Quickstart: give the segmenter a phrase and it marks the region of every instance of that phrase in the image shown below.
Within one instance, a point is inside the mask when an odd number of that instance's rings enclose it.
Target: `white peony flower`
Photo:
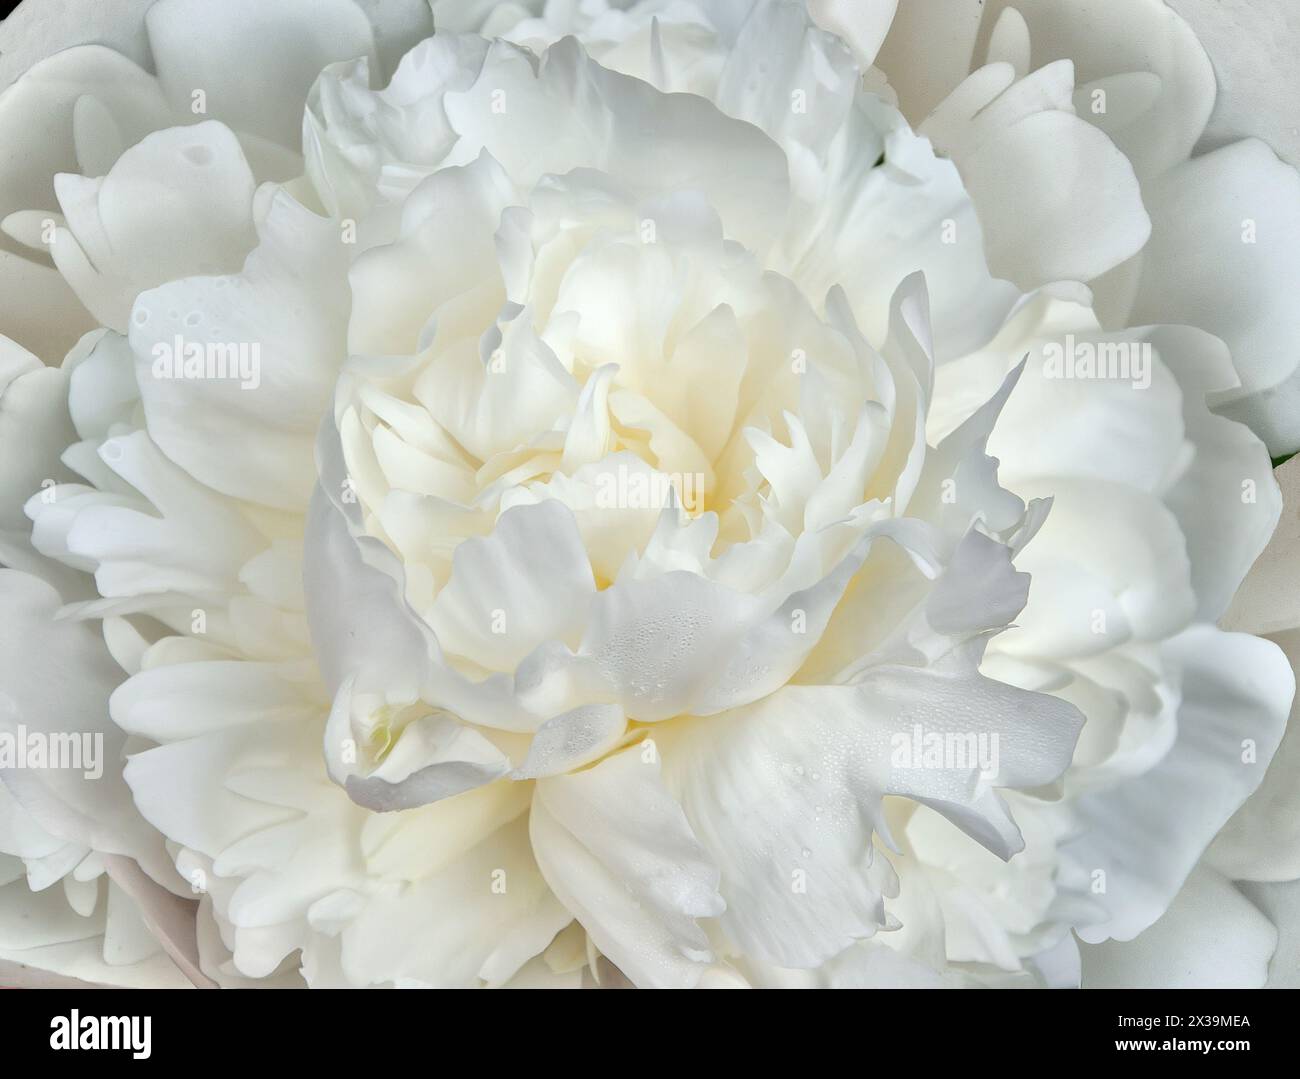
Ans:
[[[336,986],[581,985],[620,977],[637,986],[1263,984],[1276,932],[1232,882],[1300,876],[1293,836],[1271,832],[1293,801],[1281,743],[1295,680],[1256,603],[1218,624],[1282,513],[1267,450],[1291,437],[1281,348],[1295,316],[1277,286],[1295,278],[1294,172],[1257,141],[1190,157],[1214,101],[1208,61],[1183,21],[1159,3],[1138,4],[1150,51],[1119,49],[1130,26],[1078,22],[1062,2],[985,5],[683,0],[431,4],[369,5],[161,0],[147,10],[148,70],[96,45],[54,54],[0,95],[0,138],[16,141],[38,112],[55,136],[0,169],[4,270],[25,313],[0,327],[1,558],[6,631],[0,735],[100,734],[105,776],[0,763],[0,959],[82,980]],[[50,925],[40,936],[10,929],[37,904]]]

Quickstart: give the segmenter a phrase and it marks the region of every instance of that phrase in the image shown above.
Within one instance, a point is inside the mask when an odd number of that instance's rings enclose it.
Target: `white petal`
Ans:
[[[1226,824],[1208,851],[1204,861],[1233,880],[1288,881],[1300,877],[1300,720],[1296,719],[1300,709],[1293,705],[1284,735],[1259,787]],[[1274,635],[1271,640],[1283,650],[1293,669],[1300,665],[1300,630]]]
[[[1091,98],[1081,103],[1080,116],[1096,123],[1112,137],[1144,181],[1187,158],[1205,126],[1215,99],[1215,76],[1198,35],[1180,16],[1161,0],[1103,0],[1085,6],[1053,0],[990,0],[984,23],[984,35],[1006,9],[1015,8],[1026,22],[1035,66],[1066,58],[1074,63],[1079,85],[1130,72],[1154,74],[1159,92],[1150,105],[1121,127],[1112,121],[1130,108],[1123,98],[1125,87],[1117,85],[1109,91],[1103,114],[1093,114]]]
[[[423,879],[393,887],[367,900],[359,916],[343,931],[342,967],[353,984],[393,983],[437,987],[476,987],[479,977],[495,985],[507,980],[529,959],[542,951],[572,916],[556,903],[539,873],[528,844],[528,821],[522,817],[504,825],[461,857]]]
[[[1194,459],[1166,496],[1166,502],[1179,519],[1186,540],[1199,619],[1219,619],[1270,539],[1283,512],[1283,498],[1274,481],[1267,449],[1245,425],[1209,413],[1206,400],[1235,381],[1231,360],[1221,341],[1189,327],[1160,327],[1146,332],[1160,358],[1176,373],[1182,393],[1186,436],[1194,448]]]
[[[57,528],[63,512],[68,514],[65,542],[68,562],[93,567],[99,592],[106,597],[156,596],[170,592],[200,596],[233,592],[241,565],[256,553],[264,542],[250,524],[229,504],[170,462],[142,429],[105,441],[99,446],[98,457],[118,481],[125,481],[138,495],[88,494],[83,501],[56,498],[48,504],[37,495],[25,507],[34,521],[34,541],[43,552],[62,555],[51,536],[42,532],[49,518]]]
[[[6,85],[42,59],[84,43],[97,42],[143,66],[148,60],[148,45],[144,30],[144,15],[152,0],[126,0],[109,12],[94,2],[70,3],[52,11],[38,11],[33,7],[25,7],[6,18],[0,37],[0,85]]]
[[[1024,373],[990,441],[990,452],[1002,462],[1001,477],[1012,489],[1046,493],[1058,477],[1085,477],[1149,492],[1161,499],[1176,518],[1185,541],[1198,617],[1212,620],[1220,614],[1273,527],[1278,510],[1266,450],[1245,428],[1209,414],[1206,401],[1235,381],[1227,351],[1219,340],[1189,327],[1157,327],[1107,334],[1097,333],[1091,315],[1077,309],[1078,321],[1035,326],[1032,338],[1013,332],[1010,323],[988,354],[1030,354]],[[965,394],[965,378],[977,394],[976,356],[939,370],[940,400]],[[1102,378],[1062,378],[1062,357],[1071,351],[1082,358],[1085,349],[1095,356],[1097,372],[1118,362],[1119,376]],[[1051,558],[1077,558],[1076,552],[1058,544]],[[1053,304],[1061,316],[1069,319],[1070,305]],[[1104,426],[1108,435],[1099,445],[1095,431]],[[1053,524],[1048,536],[1060,536]],[[1074,513],[1064,502],[1061,513]]]
[[[64,173],[55,178],[55,187],[68,227],[57,235],[51,250],[57,267],[77,292],[80,299],[102,324],[125,334],[132,305],[139,293],[171,280],[192,275],[236,272],[255,243],[252,218],[253,176],[235,135],[220,123],[209,122],[155,132],[117,158],[107,176],[97,180]]]
[[[272,664],[232,660],[218,660],[202,662],[173,662],[151,667],[132,676],[115,690],[109,703],[113,720],[126,731],[160,742],[192,737],[249,723],[264,725],[317,719],[322,709],[319,700],[312,700],[311,689],[291,681],[291,671]]]
[[[622,710],[613,704],[591,704],[574,709],[549,719],[538,728],[524,761],[512,774],[513,779],[537,778],[571,772],[604,756],[621,741],[627,726]]]
[[[866,672],[854,686],[790,686],[756,704],[666,732],[663,739],[667,783],[677,793],[701,843],[723,870],[721,889],[729,904],[721,925],[745,953],[783,966],[814,967],[885,924],[883,899],[895,886],[886,860],[872,860],[873,831],[886,833],[882,805],[886,793],[910,797],[941,811],[970,835],[1005,858],[1019,847],[1018,832],[992,786],[1032,786],[1051,781],[1067,767],[1080,722],[1078,713],[1062,703],[981,678],[975,671],[978,655],[964,648],[932,668],[878,667]],[[893,767],[901,744],[911,745],[914,725],[930,732],[998,733],[998,774],[982,777],[973,753],[963,767]]]
[[[4,685],[6,707],[0,722],[13,735],[18,725],[50,737],[61,733],[90,741],[103,774],[92,783],[82,777],[94,767],[82,769],[5,769],[4,781],[20,804],[49,832],[102,852],[126,854],[140,861],[156,880],[174,880],[158,835],[141,820],[122,777],[125,735],[108,718],[108,696],[124,675],[108,653],[96,624],[55,619],[61,599],[48,584],[15,570],[0,570],[0,584],[8,614],[3,624],[4,640],[0,644],[0,685]]]
[[[545,173],[562,174],[577,166],[603,170],[641,195],[676,189],[702,190],[727,224],[729,233],[753,250],[764,251],[782,220],[788,195],[787,164],[778,147],[756,129],[726,117],[711,104],[696,95],[663,95],[646,84],[607,71],[589,59],[575,39],[565,39],[547,51],[537,71],[527,53],[501,42],[494,43],[475,87],[463,93],[449,93],[444,101],[448,117],[461,138],[453,157],[468,162],[485,147],[517,183],[528,188]],[[656,132],[652,140],[642,136],[647,129]]]
[[[0,337],[0,458],[6,463],[0,481],[0,560],[7,566],[43,577],[70,599],[83,597],[88,580],[39,554],[31,544],[31,524],[22,507],[33,494],[54,490],[50,483],[67,483],[75,479],[59,459],[64,449],[77,438],[67,411],[68,378],[60,369],[45,367],[38,359],[6,339]]]
[[[988,43],[986,63],[1011,63],[1017,79],[1023,79],[1029,70],[1031,61],[1031,36],[1023,15],[1015,8],[1006,8],[993,21]]]
[[[273,973],[292,951],[303,948],[305,968],[314,964],[320,939],[310,934],[307,915],[317,900],[360,885],[362,868],[357,857],[363,813],[326,779],[319,757],[319,727],[300,725],[259,736],[244,729],[174,743],[136,755],[129,765],[129,776],[139,804],[177,839],[177,867],[196,891],[205,890],[232,955],[230,973],[261,978]],[[213,860],[200,852],[214,849],[221,853]]]
[[[572,510],[599,588],[614,581],[630,551],[644,552],[659,523],[664,506],[659,504],[652,492],[670,490],[670,478],[631,452],[621,451],[577,468],[571,475],[556,471],[548,481],[511,489],[502,498],[502,510],[547,499],[558,501]],[[627,506],[628,498],[608,497],[608,491],[650,491],[649,497]]]
[[[539,780],[530,816],[531,841],[544,877],[557,896],[587,930],[594,944],[640,988],[687,988],[697,983],[712,957],[707,938],[695,919],[716,917],[725,907],[717,892],[718,874],[693,836],[682,811],[661,784],[658,757],[633,747],[586,771]]]
[[[1066,111],[1053,110],[1036,113],[1015,121],[971,152],[958,155],[957,162],[984,227],[991,272],[1028,290],[1056,280],[1089,281],[1141,250],[1152,228],[1131,165],[1102,132]]]
[[[1300,461],[1294,458],[1275,469],[1275,478],[1281,489],[1283,508],[1280,521],[1267,546],[1250,569],[1228,610],[1220,621],[1223,629],[1263,635],[1300,627],[1300,597],[1293,585],[1296,564],[1300,564]]]
[[[1186,22],[1212,62],[1217,91],[1204,142],[1209,145],[1219,145],[1255,135],[1273,147],[1283,159],[1300,169],[1300,138],[1291,118],[1291,105],[1300,93],[1297,70],[1290,60],[1300,49],[1300,26],[1286,5],[1257,4],[1247,0],[1170,0],[1169,4]]]
[[[727,589],[694,573],[674,571],[649,581],[623,581],[597,594],[581,651],[592,656],[608,680],[619,690],[621,703],[630,717],[649,722],[666,719],[692,709],[715,684],[721,669],[731,660],[747,627],[760,621],[764,605],[759,598]]]
[[[396,731],[396,749],[384,762],[369,761],[362,735],[353,726],[373,706],[405,708],[425,699],[476,720],[485,712],[497,723],[522,730],[537,726],[536,718],[517,719],[522,710],[510,697],[512,686],[497,683],[471,684],[443,665],[441,649],[432,629],[409,607],[404,594],[404,569],[399,559],[383,543],[361,531],[359,505],[344,496],[342,456],[335,427],[327,422],[320,434],[321,486],[312,500],[304,559],[305,591],[313,645],[322,674],[335,699],[325,733],[325,752],[330,774],[358,803],[382,811],[413,807],[487,783],[510,770],[507,757],[482,735],[450,716],[427,708],[428,714]]]
[[[596,588],[573,514],[560,503],[549,501],[532,506],[518,506],[503,513],[489,537],[464,540],[456,549],[451,580],[437,598],[427,618],[445,649],[470,659],[488,670],[511,671],[534,649],[549,640],[560,640],[576,647]]]
[[[347,332],[350,352],[405,355],[418,351],[422,329],[441,304],[469,290],[499,282],[494,237],[503,210],[513,199],[511,180],[492,157],[485,153],[463,168],[441,169],[418,186],[403,204],[401,236],[394,244],[365,251],[348,271],[356,309]],[[456,251],[454,260],[444,257],[447,251]]]
[[[504,775],[509,767],[508,758],[480,733],[446,715],[428,715],[407,725],[382,763],[365,775],[348,775],[344,784],[352,801],[375,812],[389,812],[414,808],[480,787]]]
[[[363,60],[326,67],[310,92],[304,126],[306,169],[327,208],[340,217],[351,217],[367,230],[376,226],[362,216],[380,200],[388,166],[415,170],[411,183],[442,162],[456,140],[443,107],[443,94],[449,90],[463,91],[472,84],[482,64],[489,43],[477,36],[441,33],[417,45],[401,59],[387,88],[371,91],[369,65]],[[380,209],[380,218],[392,217],[392,207]]]
[[[1225,877],[1206,867],[1196,868],[1162,917],[1131,941],[1112,940],[1082,947],[1084,989],[1247,989],[1263,987],[1278,935],[1266,916],[1246,899]]]
[[[190,277],[142,294],[131,316],[130,338],[149,431],[164,453],[204,483],[222,493],[276,507],[305,505],[313,484],[312,444],[344,355],[348,306],[345,250],[334,222],[315,215],[283,192],[265,188],[259,195],[258,245],[239,274],[220,277]],[[206,354],[238,373],[224,378],[155,377],[155,368],[174,351],[177,338],[203,348]],[[212,445],[223,445],[223,453],[213,456]]]
[[[231,0],[218,10],[200,0],[161,0],[148,10],[147,28],[160,83],[176,111],[189,111],[194,90],[205,91],[209,111],[241,130],[255,133],[294,150],[299,147],[303,108],[309,88],[321,70],[331,62],[365,56],[374,59],[374,39],[369,23],[359,8],[348,0],[284,0],[271,6],[252,0]]]
[[[1021,488],[1025,493],[1053,498],[1051,513],[1017,563],[1034,578],[1028,607],[998,646],[1015,655],[1090,655],[1129,639],[1158,640],[1186,625],[1194,610],[1196,598],[1190,587],[1190,571],[1176,520],[1157,500],[1117,485],[1064,479]]]
[[[361,689],[383,688],[396,699],[415,700],[437,653],[437,640],[405,601],[402,564],[380,541],[363,533],[359,506],[343,484],[346,476],[336,427],[327,419],[321,429],[318,450],[320,457],[320,486],[311,501],[304,551],[304,592],[317,662],[326,687],[333,696],[351,678],[358,678]]]
[[[414,394],[427,408],[431,416],[463,447],[484,462],[499,453],[509,453],[532,443],[540,434],[559,427],[563,419],[577,407],[579,388],[549,347],[534,332],[529,311],[525,309],[511,318],[504,317],[484,335],[478,350],[454,348],[435,358],[415,382]],[[466,251],[465,273],[471,257]]]
[[[1068,859],[1090,875],[1099,870],[1105,875],[1106,891],[1094,897],[1107,909],[1109,920],[1079,929],[1080,938],[1092,943],[1107,939],[1130,940],[1160,918],[1215,835],[1260,783],[1282,735],[1295,690],[1295,678],[1281,651],[1270,642],[1197,625],[1164,644],[1162,652],[1181,669],[1182,700],[1177,717],[1177,740],[1154,769],[1110,788],[1084,796],[1076,804],[1082,830],[1079,838],[1063,847]]]
[[[937,156],[928,140],[912,132],[897,113],[869,96],[859,98],[858,109],[827,164],[827,196],[811,206],[796,205],[787,238],[791,268],[786,271],[808,296],[821,297],[838,284],[850,299],[856,320],[866,338],[875,344],[885,340],[892,297],[909,274],[923,273],[930,299],[937,356],[941,362],[980,347],[993,337],[1019,293],[1016,287],[992,275],[985,253],[986,231],[954,162]]]
[[[1300,447],[1300,428],[1294,403],[1300,386],[1292,343],[1300,333],[1300,308],[1286,300],[1300,253],[1300,174],[1280,161],[1264,143],[1247,139],[1186,162],[1147,186],[1147,204],[1152,216],[1152,236],[1143,258],[1141,279],[1129,320],[1132,324],[1183,323],[1198,326],[1226,341],[1242,386],[1221,396],[1221,412],[1249,425],[1276,457]]]
[[[871,65],[894,19],[899,0],[809,0],[810,14],[819,25],[843,37],[853,50],[856,57],[863,69]]]
[[[100,45],[85,45],[58,51],[30,67],[0,94],[0,140],[13,151],[0,166],[0,219],[18,210],[53,210],[57,205],[52,187],[55,174],[80,172],[75,148],[73,119],[77,101],[86,96],[100,103],[112,117],[124,145],[132,145],[152,131],[175,122],[154,78],[126,57]]]
[[[724,113],[756,125],[783,147],[790,162],[792,188],[804,198],[817,198],[821,192],[820,169],[814,164],[824,158],[831,141],[843,127],[859,86],[860,72],[849,49],[840,40],[816,27],[800,4],[755,4],[726,54],[714,100]]]

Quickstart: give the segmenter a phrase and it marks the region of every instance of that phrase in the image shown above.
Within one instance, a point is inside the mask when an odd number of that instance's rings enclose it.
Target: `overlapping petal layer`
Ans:
[[[1208,113],[1203,54],[1161,4],[1140,5],[1159,51],[1133,56],[1102,48],[1054,4],[974,5],[815,4],[826,33],[792,0],[432,5],[439,32],[392,63],[409,19],[384,33],[342,0],[301,35],[305,7],[240,5],[231,18],[166,0],[147,19],[157,76],[94,48],[46,61],[0,101],[0,125],[39,106],[71,134],[26,172],[0,173],[7,234],[34,250],[47,243],[68,297],[94,315],[24,339],[52,362],[90,325],[59,367],[6,344],[0,437],[18,462],[4,474],[0,540],[12,587],[16,619],[18,709],[52,731],[99,723],[114,768],[96,803],[69,777],[18,773],[4,820],[5,904],[60,881],[73,914],[45,903],[36,965],[89,978],[80,943],[104,933],[103,959],[152,977],[157,950],[121,912],[128,879],[120,866],[97,918],[99,859],[128,855],[172,892],[202,894],[197,939],[167,950],[197,981],[429,986],[571,983],[612,963],[635,984],[1048,984],[1169,979],[1145,953],[1198,928],[1227,888],[1250,949],[1229,980],[1258,981],[1273,939],[1220,873],[1272,878],[1255,851],[1213,837],[1270,811],[1294,679],[1275,645],[1215,628],[1281,511],[1265,448],[1233,420],[1261,392],[1282,403],[1289,374],[1274,356],[1285,313],[1265,287],[1288,269],[1287,221],[1270,217],[1223,303],[1179,220],[1230,231],[1237,164],[1254,160],[1282,191],[1295,177],[1245,144],[1186,161]],[[50,692],[49,661],[86,669],[83,701]],[[186,25],[201,17],[213,43],[196,66],[179,63]],[[230,52],[268,54],[258,79],[231,78]],[[1053,366],[1080,347],[1123,370]],[[199,81],[216,117],[184,116]]]

